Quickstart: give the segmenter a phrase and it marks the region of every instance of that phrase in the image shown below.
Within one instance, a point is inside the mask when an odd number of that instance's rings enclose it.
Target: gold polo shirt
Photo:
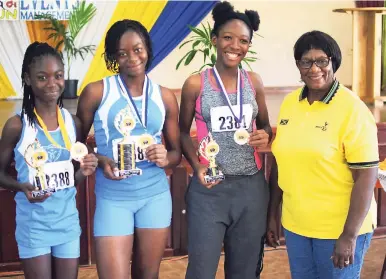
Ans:
[[[278,163],[278,178],[279,186],[283,191],[282,224],[287,230],[303,236],[324,239],[337,239],[343,231],[350,204],[350,198],[354,183],[350,169],[367,168],[377,167],[379,162],[377,132],[375,119],[367,107],[352,91],[335,81],[331,89],[325,98],[310,105],[307,99],[307,87],[301,88],[289,94],[282,103],[278,120],[276,137],[272,145],[272,151]],[[360,234],[372,232],[373,228],[374,211],[370,210],[366,217],[360,230]]]

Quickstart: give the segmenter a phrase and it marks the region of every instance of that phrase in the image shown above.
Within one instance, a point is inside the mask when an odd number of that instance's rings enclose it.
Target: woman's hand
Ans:
[[[264,148],[268,146],[269,140],[269,136],[267,132],[264,130],[263,129],[254,131],[250,134],[249,141],[250,142],[248,142],[250,146],[260,148]]]
[[[344,234],[342,234],[336,242],[335,245],[332,257],[331,258],[333,261],[334,267],[342,269],[354,263],[354,259],[356,244],[357,237],[351,237]]]
[[[80,162],[80,170],[83,176],[88,176],[95,172],[95,170],[98,165],[98,160],[96,156],[94,154],[90,153],[91,154],[87,154]]]
[[[116,164],[112,159],[105,156],[98,155],[98,165],[103,171],[104,176],[109,179],[114,180],[121,180],[125,178],[124,176],[116,176],[115,173],[117,173],[119,170],[116,165]]]
[[[169,162],[167,156],[167,151],[164,145],[162,144],[153,144],[146,148],[146,156],[149,161],[155,163],[158,167],[163,168],[169,165]]]
[[[208,167],[204,165],[200,164],[194,168],[194,172],[195,172],[200,183],[201,184],[207,188],[209,189],[220,183],[221,181],[212,182],[208,183],[205,180],[205,176],[207,175]]]
[[[272,247],[275,248],[280,245],[279,237],[276,219],[275,217],[269,217],[267,228],[266,237],[267,245]]]
[[[38,189],[36,187],[29,183],[24,183],[22,184],[21,185],[21,190],[23,191],[30,203],[37,203],[45,201],[50,195],[51,197],[51,193],[47,193],[41,196],[35,197],[32,196],[32,191],[38,191]]]

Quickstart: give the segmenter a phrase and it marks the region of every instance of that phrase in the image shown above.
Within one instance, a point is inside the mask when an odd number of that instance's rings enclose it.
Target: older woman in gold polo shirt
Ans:
[[[271,170],[271,194],[267,238],[269,245],[274,246],[278,237],[275,216],[282,200],[282,224],[284,229],[292,279],[350,279],[359,278],[364,256],[370,244],[373,231],[373,217],[369,209],[374,201],[373,191],[376,180],[379,157],[378,153],[377,130],[375,120],[366,106],[359,98],[336,79],[335,74],[341,63],[341,51],[336,41],[329,35],[319,31],[314,31],[303,34],[294,45],[294,55],[304,86],[287,95],[281,106],[277,126],[276,138],[271,147],[276,160]]]

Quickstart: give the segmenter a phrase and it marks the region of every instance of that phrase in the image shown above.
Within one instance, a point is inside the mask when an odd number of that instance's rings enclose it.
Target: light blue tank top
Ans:
[[[59,245],[68,242],[72,241],[79,237],[81,232],[79,221],[78,211],[76,207],[76,187],[71,187],[54,193],[42,203],[30,203],[23,192],[18,192],[15,197],[16,205],[16,238],[18,245],[32,248],[36,248]],[[63,149],[55,147],[46,137],[42,129],[37,125],[30,126],[25,114],[22,118],[23,127],[20,139],[14,149],[16,170],[18,174],[16,179],[21,183],[32,182],[30,177],[33,170],[24,160],[24,153],[28,145],[32,143],[36,137],[49,156],[45,168],[49,168],[49,163],[61,162],[70,160],[70,152],[64,148],[64,142],[59,128],[55,131],[50,132],[52,137]],[[76,142],[76,133],[75,124],[71,115],[67,110],[61,109],[67,131],[72,144]]]
[[[145,159],[136,163],[136,167],[142,169],[142,175],[138,176],[133,176],[119,181],[115,181],[105,178],[102,169],[98,168],[96,172],[96,183],[95,194],[104,198],[114,200],[134,200],[146,198],[167,191],[169,187],[168,181],[164,170],[153,163],[149,162]],[[129,103],[128,98],[119,86],[119,75],[103,78],[104,89],[102,101],[94,116],[94,127],[96,144],[98,153],[114,160],[113,151],[113,144],[119,142],[123,135],[116,128],[114,124],[115,116],[123,109],[127,107]],[[148,112],[147,129],[145,130],[136,117],[136,125],[134,129],[131,133],[131,136],[138,136],[145,133],[151,134],[155,138],[157,143],[162,143],[161,136],[165,118],[165,110],[159,85],[149,80]],[[140,116],[142,112],[142,96],[133,98]],[[135,111],[131,114],[135,117]]]

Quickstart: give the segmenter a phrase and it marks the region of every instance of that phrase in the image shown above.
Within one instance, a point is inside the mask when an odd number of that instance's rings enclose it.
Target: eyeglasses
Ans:
[[[305,59],[299,60],[297,60],[297,64],[300,68],[305,69],[310,69],[314,63],[317,67],[322,68],[324,68],[328,66],[330,62],[331,58],[320,58],[322,59],[312,60]]]

